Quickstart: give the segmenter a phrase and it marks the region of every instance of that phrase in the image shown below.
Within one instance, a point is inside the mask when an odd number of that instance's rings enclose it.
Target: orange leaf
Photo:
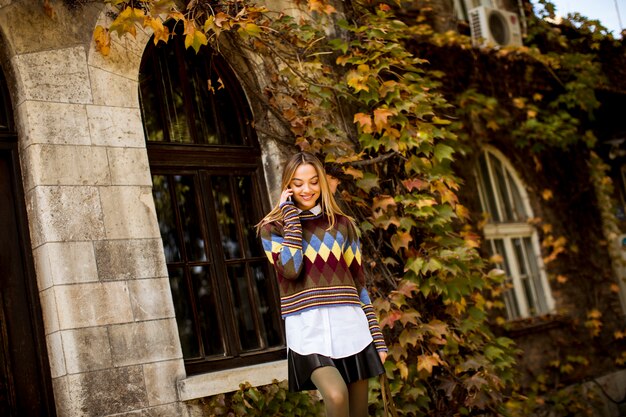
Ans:
[[[383,128],[387,126],[389,117],[395,115],[394,111],[384,108],[381,108],[374,110],[374,123],[376,127],[376,132],[382,132]]]
[[[432,374],[432,370],[434,367],[442,364],[442,361],[437,353],[433,353],[432,355],[418,355],[417,369],[418,371],[425,370],[428,374]]]
[[[393,197],[388,195],[381,195],[377,196],[373,199],[372,210],[374,213],[378,210],[386,211],[390,206],[395,207],[396,203]]]
[[[354,115],[353,123],[358,123],[363,133],[372,133],[372,120],[370,116],[364,113],[358,113]]]
[[[402,248],[408,249],[410,241],[414,240],[409,232],[399,231],[391,237],[391,243],[393,247],[395,252],[397,252]]]

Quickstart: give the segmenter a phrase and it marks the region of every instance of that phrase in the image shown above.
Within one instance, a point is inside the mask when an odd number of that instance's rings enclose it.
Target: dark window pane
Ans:
[[[233,204],[234,204],[233,197],[231,193],[229,178],[228,176],[214,176],[211,180],[212,191],[214,199],[219,231],[223,249],[224,255],[227,259],[242,258],[241,246],[239,242]]]
[[[164,90],[155,88],[161,83],[157,81],[155,72],[148,72],[140,73],[139,78],[139,91],[144,128],[149,141],[157,142],[161,142],[165,140],[164,133],[165,128],[164,119],[162,112],[159,93]]]
[[[181,260],[180,244],[176,226],[175,216],[171,200],[168,177],[163,175],[153,175],[153,196],[157,213],[160,232],[163,243],[166,258],[167,262],[176,262]]]
[[[230,283],[235,319],[237,323],[241,347],[244,351],[249,350],[256,349],[260,347],[252,304],[249,295],[249,283],[246,274],[246,269],[244,264],[232,265],[228,267],[228,274]]]
[[[246,254],[248,257],[265,256],[256,233],[255,224],[260,220],[253,193],[252,180],[250,176],[236,176],[235,181],[236,191],[239,197],[241,210],[240,221],[246,244]]]
[[[500,220],[506,222],[514,221],[512,206],[508,188],[506,182],[505,183],[504,169],[500,160],[490,155],[490,163],[492,170],[492,174],[496,182],[494,185],[494,192],[498,197],[503,218]]]
[[[197,205],[196,196],[197,191],[195,181],[195,176],[189,175],[178,175],[172,176],[174,183],[177,203],[180,215],[180,218],[186,251],[186,256],[188,261],[203,261],[207,260],[205,242],[202,233],[200,211]]]
[[[178,328],[183,354],[185,358],[196,358],[200,356],[199,339],[193,313],[192,304],[188,302],[191,296],[182,268],[173,268],[168,268],[170,283]]]
[[[252,265],[252,270],[254,282],[253,288],[258,305],[258,310],[261,316],[263,329],[266,336],[266,345],[271,347],[283,344],[281,327],[279,322],[278,313],[275,303],[268,302],[276,297],[272,290],[272,284],[269,280],[270,275],[267,266],[267,262],[259,262]]]
[[[485,200],[483,210],[490,214],[491,219],[493,222],[497,222],[501,221],[500,215],[499,215],[496,203],[496,197],[493,182],[492,184],[487,163],[487,159],[483,153],[479,160],[479,182],[482,187]]]
[[[191,275],[195,290],[198,306],[199,324],[202,330],[204,345],[205,355],[210,356],[224,354],[225,350],[223,343],[221,324],[217,303],[218,297],[206,266],[196,266],[191,268]]]
[[[511,191],[512,200],[515,213],[514,220],[517,221],[524,221],[528,219],[528,215],[524,206],[520,192],[520,191],[513,179],[510,172],[507,172],[507,181],[509,184]]]

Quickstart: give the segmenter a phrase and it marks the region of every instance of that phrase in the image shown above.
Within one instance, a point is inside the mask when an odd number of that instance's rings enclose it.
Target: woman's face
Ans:
[[[310,164],[303,164],[298,167],[295,172],[293,177],[290,182],[289,185],[293,192],[293,197],[295,205],[302,210],[309,210],[315,206],[320,195],[320,187],[318,174],[314,166]]]

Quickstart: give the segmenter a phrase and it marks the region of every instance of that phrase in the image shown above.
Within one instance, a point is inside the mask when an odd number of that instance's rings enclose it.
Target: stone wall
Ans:
[[[1,64],[9,79],[18,132],[20,155],[35,267],[44,323],[58,416],[125,415],[183,416],[187,411],[178,398],[176,383],[185,373],[164,256],[151,191],[151,180],[138,99],[137,77],[140,58],[149,34],[140,33],[136,40],[117,41],[110,58],[101,57],[93,48],[91,36],[96,19],[104,16],[101,9],[92,4],[75,11],[66,10],[59,2],[52,2],[58,17],[51,19],[44,14],[41,2],[4,0],[0,5],[0,27],[9,61]]]

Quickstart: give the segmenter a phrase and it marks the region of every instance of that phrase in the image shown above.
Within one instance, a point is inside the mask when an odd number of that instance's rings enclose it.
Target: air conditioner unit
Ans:
[[[472,39],[475,45],[508,46],[522,46],[522,35],[519,16],[515,13],[495,8],[480,6],[469,11],[469,21]]]

